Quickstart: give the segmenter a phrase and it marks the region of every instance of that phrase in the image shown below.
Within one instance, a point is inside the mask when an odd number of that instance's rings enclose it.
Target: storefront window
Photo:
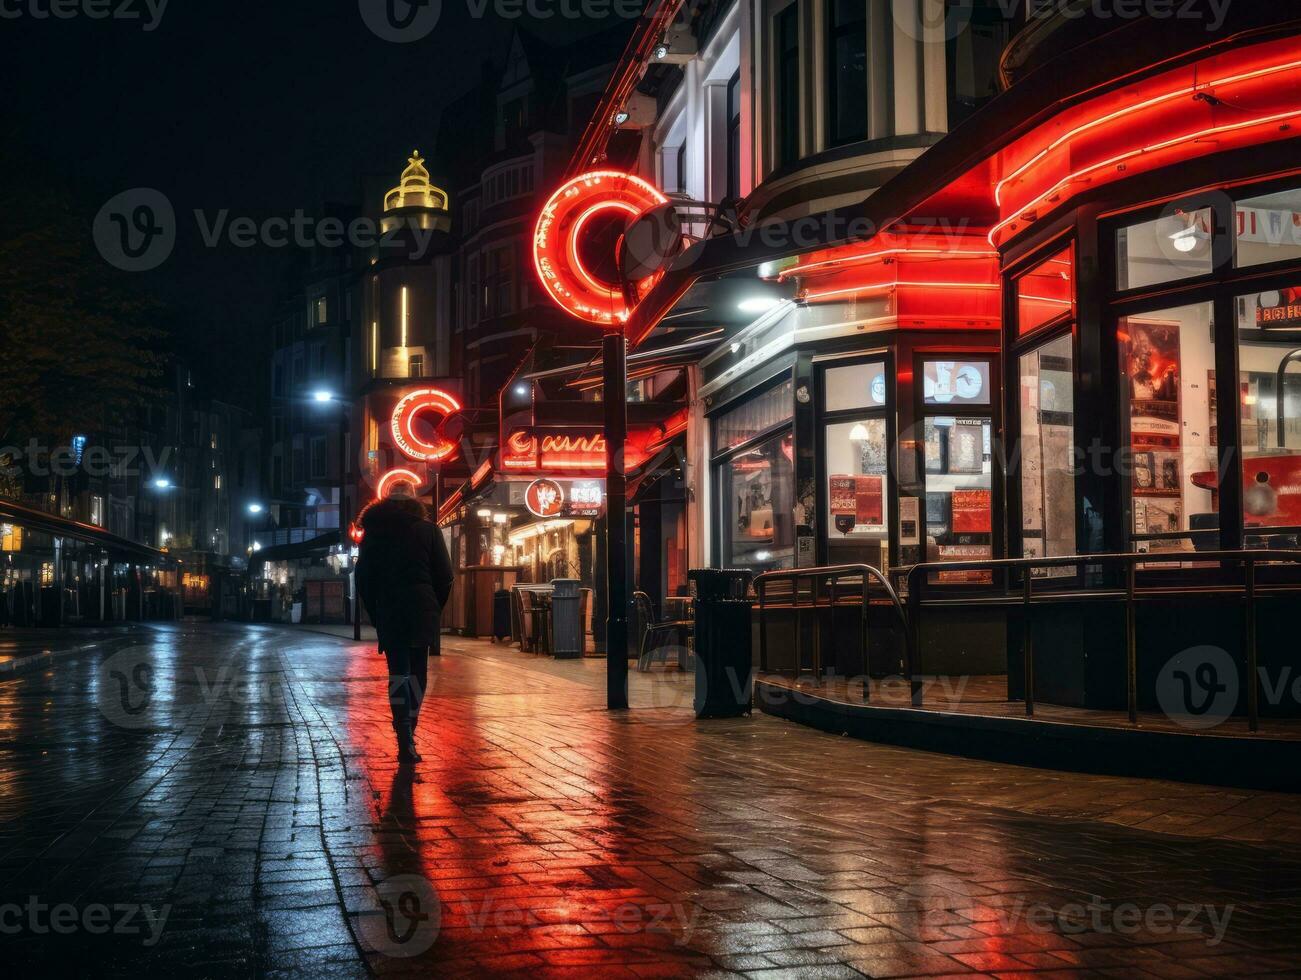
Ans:
[[[1243,485],[1242,496],[1245,547],[1296,548],[1298,533],[1277,529],[1301,527],[1301,286],[1236,297],[1238,335],[1239,389]]]
[[[758,396],[716,418],[714,422],[714,442],[716,450],[726,450],[743,444],[778,425],[790,420],[793,415],[793,381],[788,378]]]
[[[1073,278],[1074,262],[1072,245],[1042,262],[1016,280],[1017,312],[1017,333],[1022,336],[1048,324],[1073,314],[1075,300]]]
[[[884,365],[881,361],[828,368],[825,372],[823,409],[827,412],[885,407],[887,399],[887,391]]]
[[[924,405],[931,406],[972,405],[989,405],[991,396],[989,361],[928,360],[923,362]]]
[[[926,476],[925,516],[928,561],[965,561],[992,558],[992,419],[988,416],[965,417],[935,416],[924,420],[924,452]],[[988,581],[988,573],[942,572],[937,577],[938,581]]]
[[[724,566],[760,570],[792,567],[794,555],[793,501],[794,495],[793,440],[789,432],[772,437],[720,463],[721,560]]]
[[[1076,554],[1075,498],[1073,444],[1074,428],[1072,335],[1065,334],[1019,357],[1020,397],[1020,451],[1022,539],[1024,557],[1046,557]]]
[[[1301,257],[1301,188],[1244,199],[1235,204],[1235,220],[1237,243],[1236,263],[1238,267],[1246,267]]]
[[[1129,392],[1130,461],[1134,544],[1140,552],[1185,551],[1216,546],[1215,536],[1192,536],[1189,531],[1208,531],[1219,527],[1215,491],[1217,485],[1216,432],[1216,389],[1212,303],[1205,302],[1124,317],[1119,325],[1124,380]]]
[[[1117,253],[1118,287],[1122,291],[1209,274],[1213,271],[1211,240],[1213,217],[1210,207],[1186,212],[1180,211],[1151,220],[1123,227],[1117,232]]]
[[[880,569],[888,568],[889,500],[887,490],[887,426],[885,418],[878,417],[828,424],[825,430],[827,483],[825,500],[828,517],[827,541],[830,564],[866,563]]]

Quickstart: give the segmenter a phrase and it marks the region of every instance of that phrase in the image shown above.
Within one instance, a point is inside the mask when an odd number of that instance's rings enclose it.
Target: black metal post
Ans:
[[[626,553],[626,489],[624,459],[627,429],[626,380],[626,339],[620,331],[605,333],[603,340],[603,396],[605,404],[605,435],[607,446],[606,477],[607,518],[606,523],[606,554],[608,593],[606,640],[607,666],[607,708],[612,709],[628,708],[628,669]]]

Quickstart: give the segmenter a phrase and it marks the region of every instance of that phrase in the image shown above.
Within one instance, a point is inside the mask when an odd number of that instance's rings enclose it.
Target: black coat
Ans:
[[[371,506],[360,519],[364,534],[356,570],[358,590],[378,634],[380,650],[428,647],[437,643],[441,613],[453,586],[453,568],[440,531],[427,517],[423,505],[410,498],[390,498]]]

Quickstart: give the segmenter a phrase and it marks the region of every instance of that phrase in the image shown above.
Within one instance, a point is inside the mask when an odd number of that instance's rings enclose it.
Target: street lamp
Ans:
[[[153,482],[154,487],[161,490],[168,489],[172,486],[171,481],[165,477],[156,477]]]
[[[250,503],[247,508],[249,514],[256,515],[263,513],[263,505],[259,503]]]
[[[313,392],[312,397],[315,402],[320,403],[326,403],[332,401],[334,398],[334,394],[328,390],[321,389]]]

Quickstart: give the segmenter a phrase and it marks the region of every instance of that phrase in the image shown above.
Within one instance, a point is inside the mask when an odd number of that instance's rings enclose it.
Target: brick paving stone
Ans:
[[[435,663],[418,741],[426,761],[405,771],[393,763],[382,663],[371,648],[319,633],[253,625],[180,623],[130,631],[11,641],[11,650],[68,647],[50,666],[0,682],[0,908],[6,965],[107,976],[409,977],[912,976],[1135,976],[1296,975],[1301,969],[1301,814],[1291,796],[1061,773],[940,756],[827,736],[768,716],[700,722],[691,715],[691,677],[671,670],[632,675],[629,713],[605,712],[603,664],[590,660],[559,662],[484,643],[450,638]]]

